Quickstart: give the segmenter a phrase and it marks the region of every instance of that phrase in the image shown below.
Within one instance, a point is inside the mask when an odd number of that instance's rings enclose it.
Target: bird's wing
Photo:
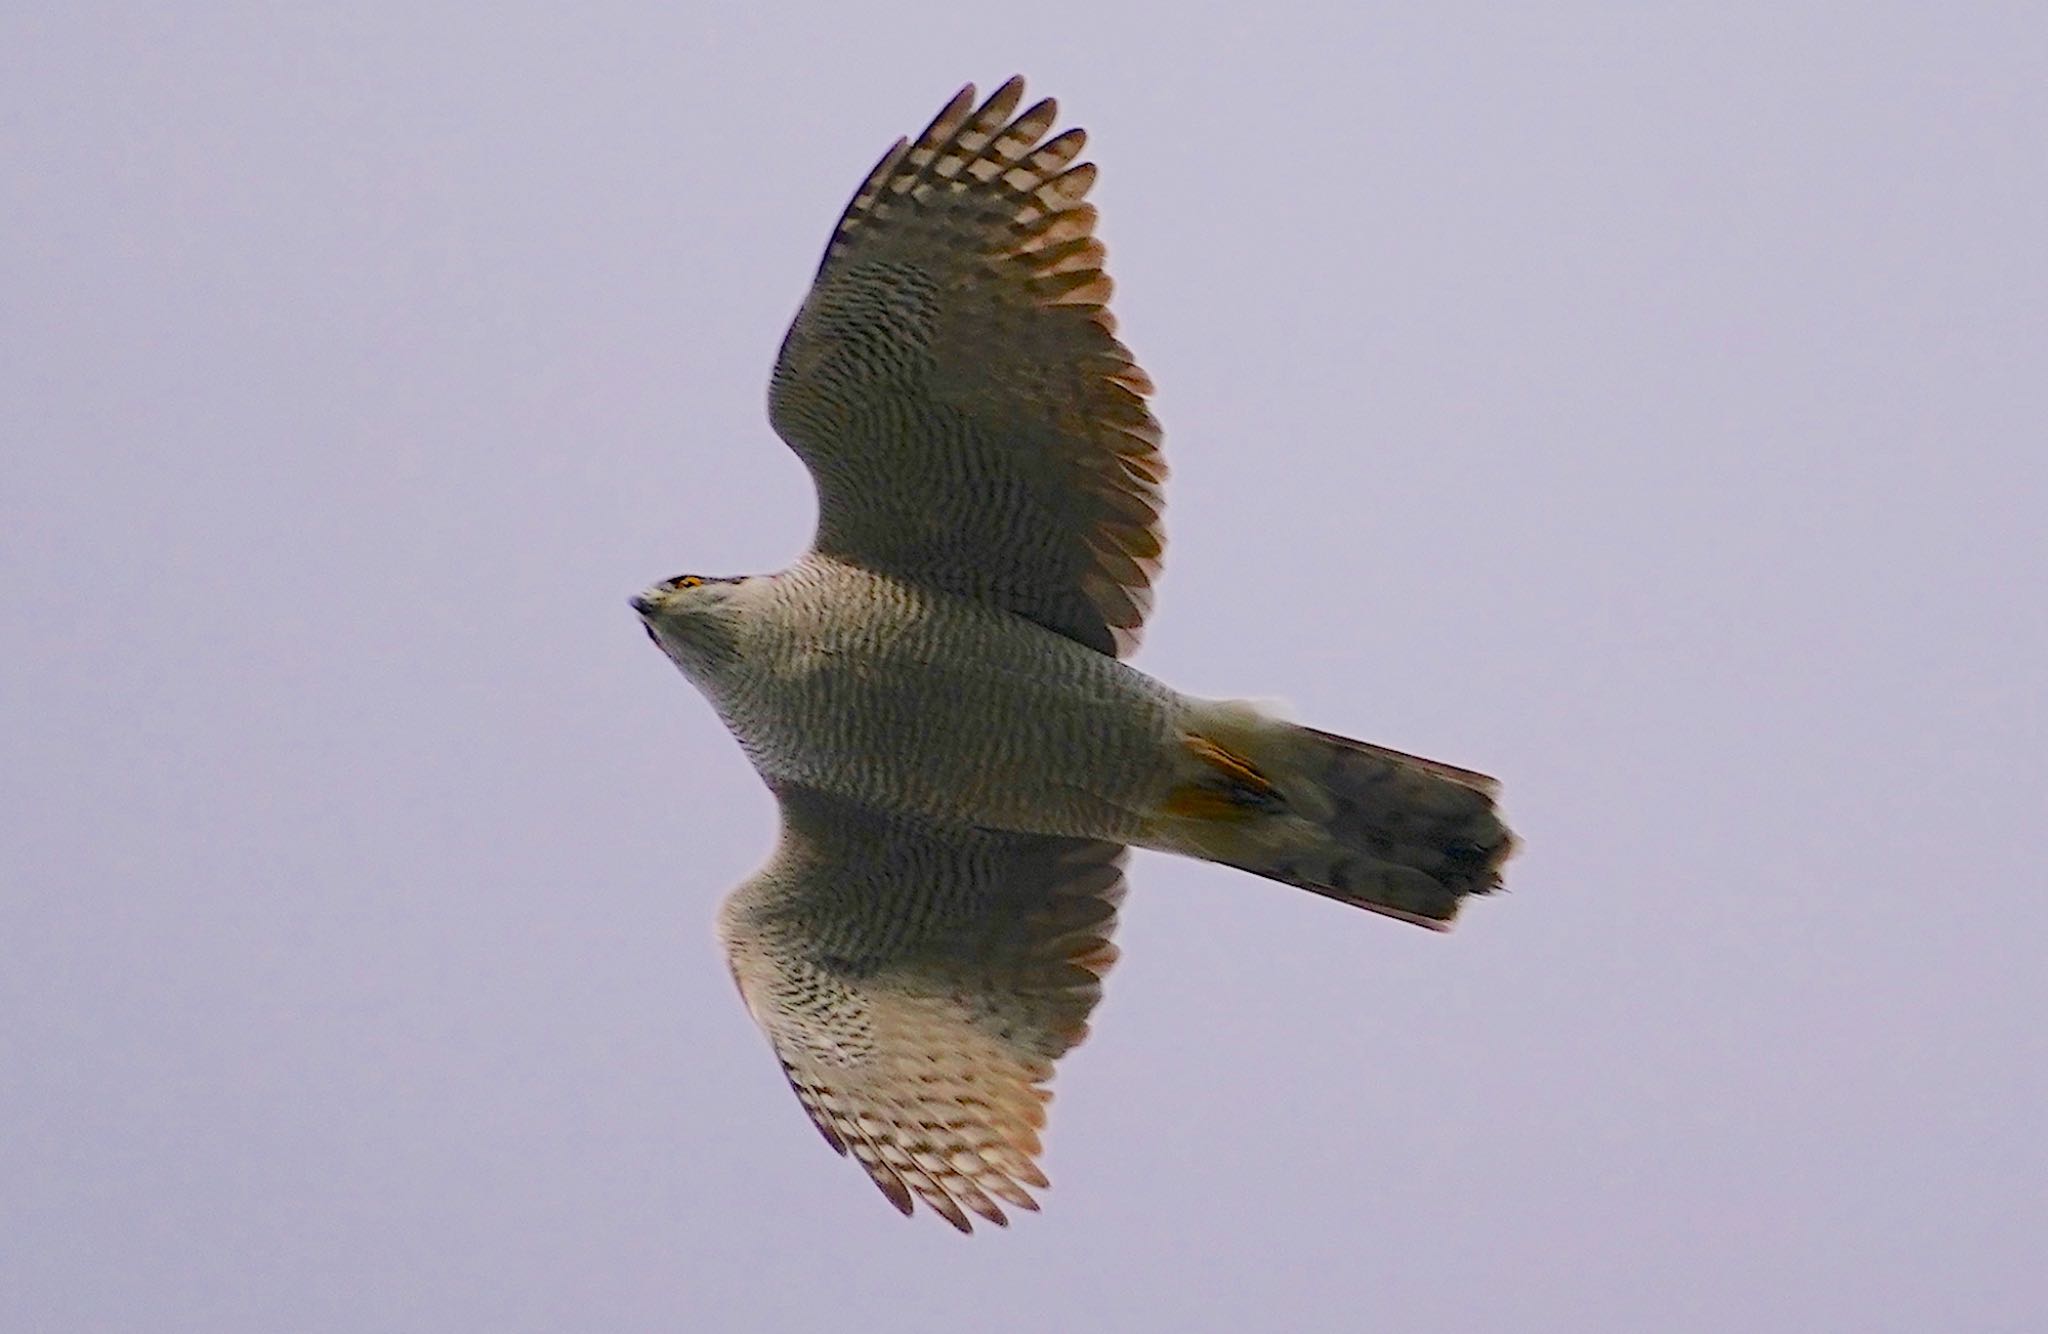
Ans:
[[[1161,557],[1161,430],[1143,402],[1152,384],[1114,334],[1094,207],[1084,201],[1096,175],[1093,164],[1072,165],[1086,138],[1077,128],[1046,139],[1057,113],[1050,98],[1017,113],[1024,85],[1014,77],[977,108],[972,85],[962,89],[915,142],[899,141],[870,173],[838,224],[811,289],[785,339],[770,387],[770,419],[813,474],[821,502],[816,551],[913,582],[996,604],[1108,654],[1135,647]]]
[[[725,901],[719,927],[742,997],[769,1038],[792,1088],[831,1146],[856,1158],[893,1204],[907,1215],[916,1196],[964,1232],[970,1212],[999,1225],[1007,1222],[999,1202],[1036,1210],[1027,1188],[1048,1184],[1035,1163],[1054,1060],[1082,1039],[1116,949],[1109,942],[1121,893],[1124,849],[1116,844],[922,824],[803,789],[781,790],[783,834],[772,862]]]

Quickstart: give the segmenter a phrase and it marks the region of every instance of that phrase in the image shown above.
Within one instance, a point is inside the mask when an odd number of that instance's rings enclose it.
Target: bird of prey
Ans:
[[[964,87],[915,140],[899,140],[870,172],[840,219],[771,374],[771,424],[813,474],[821,512],[812,549],[779,574],[668,578],[631,600],[651,638],[711,702],[780,803],[781,838],[768,863],[724,902],[718,927],[738,989],[816,1127],[907,1215],[918,1198],[960,1230],[1037,1205],[1039,1138],[1054,1060],[1082,1039],[1106,969],[1129,845],[1215,861],[1404,921],[1444,929],[1465,896],[1494,890],[1512,845],[1486,776],[1285,722],[1247,703],[1189,697],[1129,666],[1161,561],[1161,429],[1144,403],[1153,386],[1115,335],[1081,129],[1054,134],[1055,103],[1022,104],[1023,81],[1012,78],[979,105]]]

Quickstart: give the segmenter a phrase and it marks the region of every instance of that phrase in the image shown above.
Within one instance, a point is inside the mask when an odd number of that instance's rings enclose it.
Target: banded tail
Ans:
[[[1438,930],[1448,929],[1464,897],[1494,891],[1516,842],[1495,811],[1496,780],[1481,774],[1279,720],[1237,702],[1215,705],[1183,741],[1191,762],[1187,779],[1173,789],[1154,822],[1161,847],[1232,866],[1384,915]]]

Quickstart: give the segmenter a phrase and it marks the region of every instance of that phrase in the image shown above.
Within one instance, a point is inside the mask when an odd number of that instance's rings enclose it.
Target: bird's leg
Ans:
[[[1196,780],[1176,786],[1168,795],[1162,807],[1164,813],[1182,818],[1236,820],[1284,810],[1287,803],[1276,787],[1248,759],[1199,734],[1187,734],[1182,739],[1183,748],[1202,765],[1202,772]]]

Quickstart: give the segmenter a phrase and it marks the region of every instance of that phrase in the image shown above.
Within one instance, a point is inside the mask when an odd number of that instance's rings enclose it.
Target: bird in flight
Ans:
[[[1081,1040],[1116,951],[1111,941],[1130,845],[1218,862],[1419,926],[1446,929],[1466,896],[1494,890],[1515,841],[1496,814],[1490,777],[1285,722],[1247,703],[1188,697],[1123,662],[1136,646],[1162,556],[1162,431],[1145,404],[1153,385],[1115,334],[1080,128],[1054,134],[1054,101],[1022,105],[1023,82],[1013,77],[979,105],[964,87],[915,140],[898,140],[864,180],[838,223],[771,375],[770,420],[814,476],[821,514],[811,551],[775,575],[668,578],[631,600],[651,638],[712,703],[780,803],[781,835],[769,862],[724,901],[718,927],[740,993],[816,1127],[907,1215],[918,1198],[960,1230],[1038,1205],[1040,1136],[1054,1061]]]

